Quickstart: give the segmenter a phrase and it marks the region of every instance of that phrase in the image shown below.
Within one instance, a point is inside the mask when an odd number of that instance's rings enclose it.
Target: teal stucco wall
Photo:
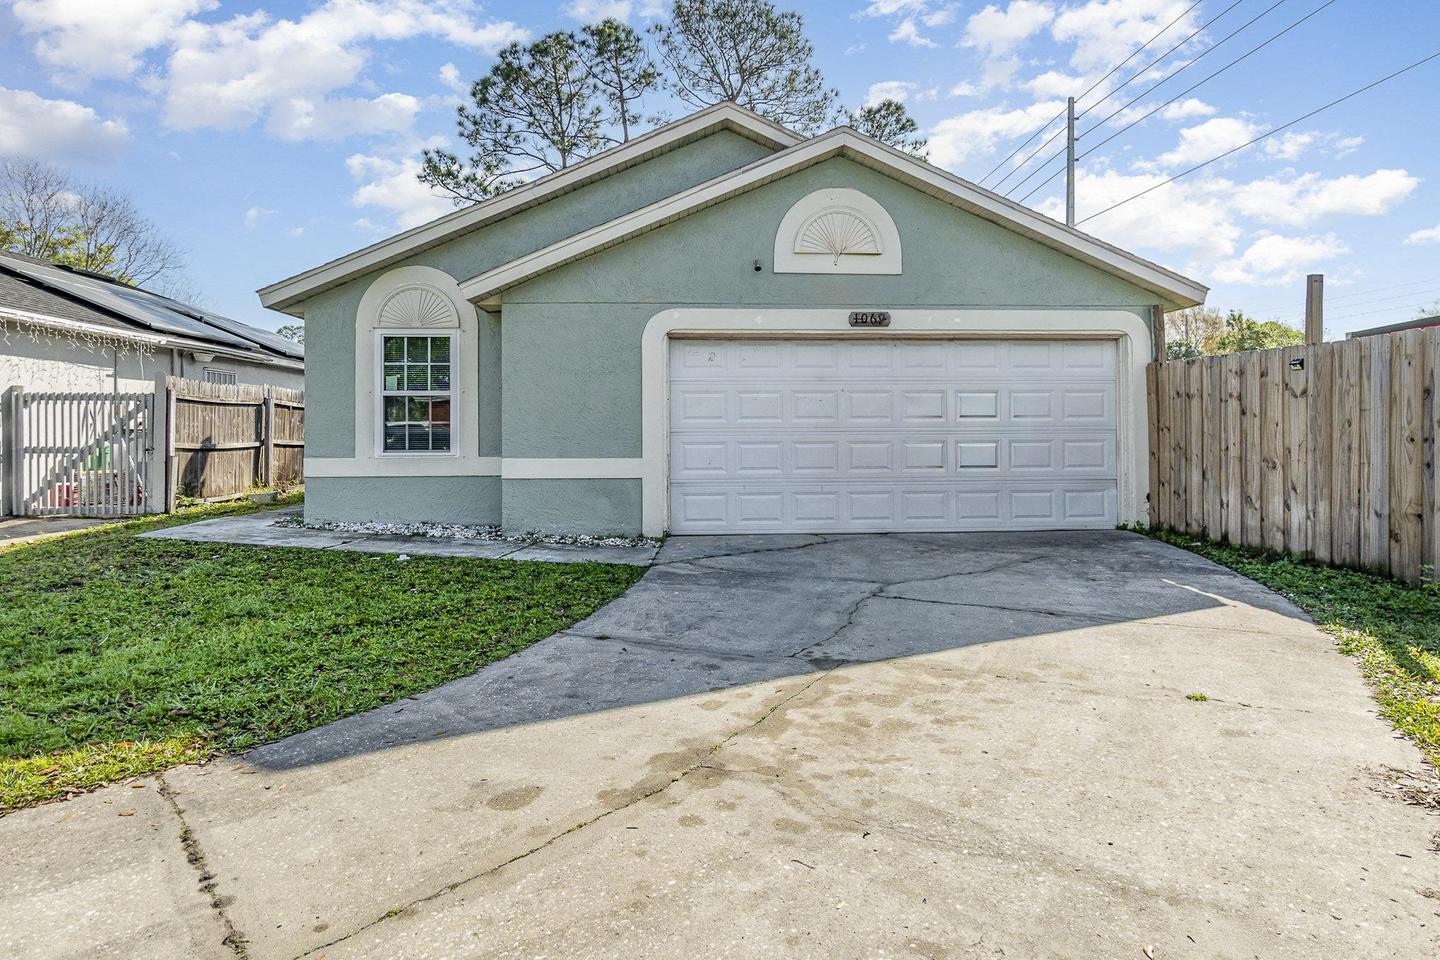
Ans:
[[[648,320],[662,310],[681,307],[737,307],[883,309],[1043,308],[1124,309],[1145,319],[1156,295],[852,162],[835,158],[506,291],[501,329],[506,368],[502,402],[503,455],[507,457],[633,457],[641,455],[641,336]],[[902,237],[902,275],[777,274],[771,271],[775,233],[788,207],[811,191],[833,187],[857,188],[884,205]]]
[[[833,158],[506,291],[500,319],[482,313],[480,453],[508,458],[636,458],[642,454],[641,337],[647,322],[661,311],[678,308],[1015,309],[1126,310],[1145,320],[1156,295],[850,161]],[[635,533],[641,527],[641,483],[637,480],[493,480],[489,485],[443,477],[428,485],[409,478],[359,478],[322,483],[310,517],[355,519],[400,515],[413,520],[450,520],[464,514],[517,531]],[[462,279],[757,158],[765,148],[726,133],[703,141],[412,259]],[[897,225],[903,252],[902,275],[775,274],[771,264],[777,227],[790,206],[812,191],[833,187],[858,188],[884,206]],[[306,303],[307,351],[312,366],[306,428],[310,457],[345,457],[354,452],[354,326],[356,305],[371,278],[362,278]],[[446,498],[470,496],[478,503],[458,508]]]
[[[726,130],[714,134],[437,247],[421,252],[393,266],[422,265],[441,269],[460,281],[768,155],[770,149]],[[383,269],[317,295],[303,303],[307,346],[307,456],[326,458],[352,457],[355,447],[355,317],[362,295]],[[500,369],[497,319],[481,323],[480,427],[479,440],[481,456],[499,456]]]
[[[501,515],[501,480],[497,477],[335,477],[307,478],[305,485],[305,518],[308,523],[327,523],[369,521],[384,522],[431,522],[483,526],[497,523]]]

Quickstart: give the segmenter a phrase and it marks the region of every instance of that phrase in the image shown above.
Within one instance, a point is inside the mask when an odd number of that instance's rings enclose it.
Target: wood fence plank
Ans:
[[[1204,518],[1206,535],[1217,540],[1223,536],[1223,521],[1221,512],[1222,454],[1222,434],[1224,421],[1220,411],[1223,401],[1222,357],[1209,357],[1202,360],[1205,379],[1205,414],[1204,421],[1205,442],[1203,468],[1205,488]]]
[[[1222,512],[1224,538],[1233,543],[1241,543],[1243,535],[1243,484],[1242,357],[1232,354],[1222,358],[1223,397],[1224,403],[1221,420],[1223,429]]]
[[[1283,466],[1286,551],[1298,555],[1308,555],[1311,551],[1308,533],[1308,415],[1310,367],[1305,361],[1309,347],[1292,347],[1284,349],[1282,360],[1285,389],[1283,395],[1285,440],[1284,444],[1285,460]],[[1295,360],[1301,362],[1298,367],[1292,365]]]
[[[1261,366],[1261,455],[1260,459],[1261,503],[1261,544],[1267,549],[1279,552],[1285,550],[1284,416],[1284,364],[1283,349],[1259,351]]]
[[[1180,530],[1185,529],[1187,472],[1185,466],[1186,415],[1185,389],[1187,377],[1185,364],[1181,362],[1168,362],[1166,375],[1169,385],[1169,413],[1172,437],[1170,466],[1171,470],[1170,492],[1171,496],[1169,515],[1171,529]]]
[[[1159,406],[1157,385],[1158,377],[1158,364],[1153,362],[1146,365],[1145,371],[1146,381],[1146,388],[1148,439],[1148,469],[1147,524],[1152,527],[1160,527],[1158,502],[1159,492],[1159,459],[1160,439],[1156,412]]]
[[[1363,337],[1366,356],[1365,377],[1360,418],[1366,432],[1361,539],[1361,565],[1384,573],[1389,568],[1389,503],[1390,467],[1388,419],[1390,356],[1387,336]]]
[[[1359,536],[1361,471],[1357,452],[1359,439],[1357,433],[1362,345],[1356,339],[1332,344],[1332,395],[1329,401],[1328,421],[1323,425],[1332,456],[1333,468],[1330,490],[1331,563],[1356,567],[1359,563]]]
[[[1310,554],[1320,561],[1330,563],[1333,556],[1331,522],[1331,493],[1334,475],[1334,462],[1328,426],[1332,420],[1335,393],[1333,344],[1320,343],[1308,348],[1307,365],[1309,376],[1306,429],[1308,464],[1306,518]]]
[[[1390,456],[1389,568],[1392,576],[1418,581],[1421,573],[1424,529],[1423,502],[1423,412],[1424,406],[1421,345],[1424,334],[1418,330],[1389,335],[1390,350],[1389,444]]]
[[[1261,354],[1251,351],[1243,355],[1243,399],[1242,403],[1243,421],[1243,492],[1242,543],[1258,546],[1263,544],[1262,523],[1262,490],[1263,458],[1261,404]]]
[[[1204,534],[1204,484],[1203,467],[1205,411],[1203,407],[1204,381],[1202,361],[1196,357],[1185,361],[1186,369],[1187,424],[1186,437],[1186,468],[1187,474],[1186,531],[1197,535]]]
[[[1424,510],[1425,533],[1423,558],[1427,577],[1432,580],[1440,580],[1440,328],[1425,330],[1424,349],[1427,365],[1425,382],[1428,386],[1426,393],[1427,408],[1425,416],[1426,436],[1425,460],[1426,464]]]
[[[1155,377],[1155,406],[1150,415],[1154,423],[1157,447],[1155,451],[1156,458],[1155,484],[1151,492],[1151,524],[1158,528],[1170,527],[1171,494],[1170,489],[1170,461],[1173,437],[1170,427],[1168,365],[1164,362],[1157,362],[1150,365]]]

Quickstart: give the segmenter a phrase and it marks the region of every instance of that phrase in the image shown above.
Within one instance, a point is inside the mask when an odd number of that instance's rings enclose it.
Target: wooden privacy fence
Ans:
[[[224,497],[255,489],[300,482],[303,478],[304,392],[275,386],[220,384],[169,377],[166,388],[168,442],[166,451],[167,509],[173,510],[177,494],[205,499]]]
[[[1440,428],[1440,328],[1335,342],[1150,364],[1146,370],[1150,415],[1150,516],[1152,525],[1257,547],[1303,555],[1332,564],[1374,570],[1412,581],[1433,575],[1440,556],[1440,509],[1437,505],[1435,447]]]

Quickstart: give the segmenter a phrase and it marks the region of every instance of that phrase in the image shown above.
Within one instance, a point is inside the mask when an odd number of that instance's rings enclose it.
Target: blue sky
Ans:
[[[31,153],[128,192],[187,252],[187,276],[208,307],[271,328],[286,319],[260,309],[253,290],[449,210],[413,179],[419,149],[453,138],[456,98],[505,42],[615,14],[640,27],[663,15],[663,5],[637,0],[472,3],[465,0],[330,0],[251,2],[204,0],[0,0],[0,154]],[[902,0],[794,2],[777,5],[804,13],[821,69],[850,106],[887,94],[903,98],[931,139],[931,161],[978,181],[1062,106],[1178,16],[1174,26],[1081,102],[1082,110],[1213,17],[1215,22],[1161,63],[1097,105],[1080,121],[1081,152],[1323,5],[1318,13],[1263,49],[1084,158],[1076,196],[1082,218],[1440,49],[1440,4],[1427,0],[1205,0],[1189,10],[1192,0],[1013,0],[997,3]],[[1413,316],[1419,306],[1440,301],[1440,126],[1437,121],[1440,59],[1084,225],[1085,229],[1211,285],[1210,305],[1299,323],[1306,272],[1326,273],[1328,335]],[[1063,215],[1063,177],[1025,201],[1052,215]],[[1090,133],[1088,128],[1139,95],[1136,107]],[[1048,149],[1004,185],[1009,189],[1050,153]],[[1018,199],[1043,180],[1050,168],[1011,196]],[[1224,43],[1222,38],[1258,15],[1261,19]],[[1193,61],[1150,94],[1147,88]]]

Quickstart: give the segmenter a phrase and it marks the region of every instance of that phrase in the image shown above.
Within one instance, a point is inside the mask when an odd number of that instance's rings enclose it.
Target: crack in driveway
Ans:
[[[414,899],[385,913],[342,936],[297,955],[293,960],[302,960],[346,941],[393,918],[405,914],[418,906],[443,897],[470,883],[498,873],[506,868],[554,845],[562,840],[614,815],[663,793],[698,770],[706,767],[709,760],[731,743],[762,725],[779,711],[801,696],[834,671],[825,670],[804,681],[799,687],[769,707],[757,718],[715,742],[693,763],[657,787],[555,834],[539,844],[489,868],[445,885],[431,893]],[[241,960],[246,960],[246,954],[240,953]]]
[[[199,874],[199,889],[209,897],[208,905],[217,915],[225,932],[221,942],[240,960],[250,960],[246,938],[237,928],[229,915],[228,906],[231,900],[221,896],[217,891],[217,881],[214,872],[210,870],[205,854],[177,799],[177,795],[162,773],[156,777],[158,793],[165,799],[181,826],[179,838],[187,860]]]

